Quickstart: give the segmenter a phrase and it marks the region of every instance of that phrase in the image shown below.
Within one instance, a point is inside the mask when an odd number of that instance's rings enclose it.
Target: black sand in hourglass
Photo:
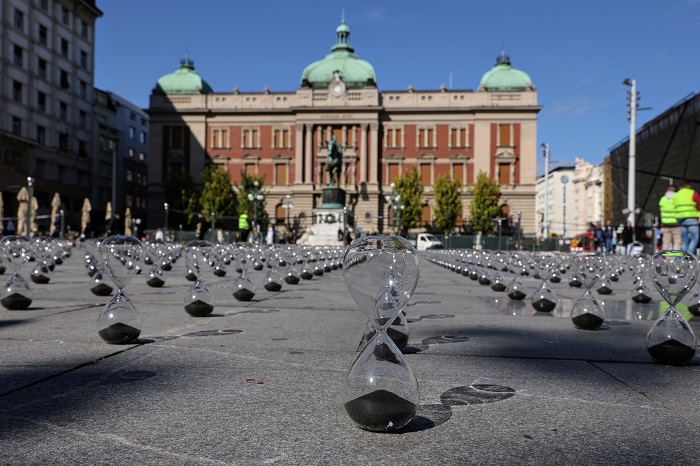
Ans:
[[[44,284],[49,283],[50,279],[49,274],[49,270],[48,266],[44,263],[43,263],[36,266],[33,270],[30,276],[31,280],[35,283],[40,284]]]
[[[0,304],[4,307],[9,310],[24,310],[30,307],[33,300],[19,293],[13,293],[5,297],[0,300]]]
[[[267,291],[276,292],[281,290],[282,286],[281,284],[273,281],[269,281],[264,284],[264,287]]]
[[[110,286],[101,281],[98,283],[90,289],[91,292],[97,296],[108,296],[112,294],[113,288]]]
[[[597,315],[588,312],[572,317],[572,321],[575,326],[581,329],[588,330],[594,330],[600,327],[603,323],[604,319]]]
[[[184,306],[187,313],[194,317],[203,317],[209,315],[214,310],[214,306],[201,300],[196,300]]]
[[[361,428],[373,431],[384,431],[388,432],[393,431],[403,426],[415,415],[417,408],[415,404],[387,390],[376,390],[346,402],[344,406],[348,414]]]
[[[250,301],[255,295],[255,293],[245,288],[240,288],[233,292],[233,297],[240,301]]]
[[[579,288],[582,286],[582,282],[576,277],[574,276],[573,278],[572,276],[568,283],[570,287],[574,287]]]
[[[155,287],[157,288],[162,287],[165,283],[163,279],[162,279],[157,276],[153,276],[147,280],[147,285],[151,287]]]
[[[700,317],[700,304],[699,302],[695,302],[695,303],[688,306],[688,309],[691,314],[696,317]]]
[[[191,281],[195,281],[197,280],[197,276],[190,270],[188,270],[188,272],[186,276],[185,275],[186,280]]]
[[[670,339],[663,342],[647,348],[653,358],[662,363],[673,365],[682,365],[691,359],[694,355],[696,350],[674,339]]]
[[[523,300],[527,295],[523,292],[517,289],[513,289],[515,290],[511,290],[508,294],[508,297],[513,300]]]
[[[637,303],[648,303],[650,302],[652,298],[648,294],[644,288],[640,287],[636,287],[634,291],[633,289],[632,296],[632,300]]]
[[[126,344],[131,342],[139,337],[141,330],[126,324],[118,322],[98,331],[99,336],[108,343],[113,344]]]
[[[284,279],[285,283],[289,284],[294,285],[298,284],[300,282],[300,278],[299,275],[294,273],[290,271],[288,271]]]
[[[533,299],[532,305],[535,310],[539,312],[551,312],[556,308],[556,303],[544,297],[543,297]]]

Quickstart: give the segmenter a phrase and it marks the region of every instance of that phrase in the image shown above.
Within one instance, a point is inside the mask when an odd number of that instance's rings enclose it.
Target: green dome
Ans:
[[[510,58],[503,53],[497,58],[497,64],[490,70],[484,74],[480,82],[479,91],[496,91],[505,92],[531,91],[535,89],[530,77],[527,73],[511,67]]]
[[[332,82],[336,80],[336,76],[345,83],[346,88],[376,87],[376,74],[371,64],[361,59],[354,53],[354,49],[348,42],[350,30],[343,20],[336,30],[337,42],[331,49],[333,51],[323,59],[315,62],[304,68],[301,79],[301,86],[307,88],[325,88]]]
[[[181,61],[179,69],[174,72],[161,77],[158,81],[153,91],[154,94],[204,94],[213,93],[212,89],[207,82],[203,80],[199,74],[195,70],[193,61],[186,58]]]

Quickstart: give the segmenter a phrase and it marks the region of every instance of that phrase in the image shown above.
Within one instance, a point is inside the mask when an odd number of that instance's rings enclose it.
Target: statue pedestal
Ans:
[[[345,205],[345,191],[337,186],[332,186],[328,185],[323,188],[322,195],[322,209],[342,209]]]

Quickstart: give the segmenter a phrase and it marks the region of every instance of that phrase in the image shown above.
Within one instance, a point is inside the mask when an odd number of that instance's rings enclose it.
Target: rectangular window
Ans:
[[[13,100],[17,102],[22,102],[22,83],[18,81],[13,81],[12,94]]]
[[[46,60],[41,58],[38,58],[37,72],[40,78],[47,79],[48,73],[48,64]]]
[[[133,140],[135,137],[136,132],[135,128],[130,126],[129,128],[128,135],[129,133],[129,138]]]
[[[289,147],[288,143],[288,139],[289,131],[285,129],[275,129],[273,135],[273,148],[284,148]]]
[[[87,39],[89,31],[87,22],[83,20],[81,20],[80,31],[80,33],[82,37]]]
[[[59,110],[58,115],[60,119],[66,120],[68,116],[68,107],[67,103],[60,101],[59,102]]]
[[[88,156],[87,143],[86,141],[80,140],[79,141],[79,148],[78,150],[79,156],[83,157],[87,157]]]
[[[433,142],[434,130],[427,128],[420,128],[418,134],[418,147],[433,147]]]
[[[511,146],[511,124],[499,124],[499,146],[504,147]]]
[[[88,68],[88,59],[87,54],[86,52],[81,50],[80,53],[79,63],[81,68],[86,69]]]
[[[220,149],[229,147],[229,133],[228,129],[212,129],[212,136],[211,147],[214,148]]]
[[[510,165],[508,164],[499,164],[498,166],[499,184],[504,185],[510,184]]]
[[[425,186],[430,185],[431,177],[431,165],[429,164],[420,164],[420,168],[421,184]]]
[[[399,164],[397,163],[392,163],[388,164],[388,179],[386,184],[389,184],[393,183],[398,179],[399,175]]]
[[[128,151],[128,156],[131,158],[133,158],[135,154],[135,152],[133,148],[129,148]]]
[[[80,110],[79,113],[79,125],[83,128],[88,128],[87,113],[84,111]]]
[[[69,135],[66,133],[61,133],[63,132],[59,133],[59,150],[64,151],[68,151],[69,149],[70,144]]]
[[[20,118],[16,117],[12,117],[12,133],[17,136],[21,136],[22,134],[22,122]]]
[[[67,7],[63,6],[62,9],[62,22],[66,25],[70,24],[69,23],[70,18],[69,11]]]
[[[275,181],[276,185],[287,185],[287,164],[275,164]]]
[[[39,42],[44,45],[48,45],[48,32],[47,28],[43,25],[39,25],[38,36]]]
[[[14,45],[13,50],[13,61],[14,65],[22,67],[23,65],[23,50],[20,46],[16,45]]]
[[[38,92],[37,95],[37,107],[40,111],[45,112],[46,112],[47,108],[47,96],[46,94],[42,92]]]
[[[399,128],[388,128],[386,134],[386,147],[402,147],[403,143],[402,138],[402,130]]]
[[[39,0],[39,6],[42,10],[47,11],[48,11],[48,0]]]
[[[450,134],[450,147],[466,147],[466,128],[452,128]]]
[[[22,31],[23,31],[24,19],[24,15],[22,11],[15,8],[14,13],[14,22],[13,20],[14,27]]]
[[[346,140],[345,135],[346,128],[340,127],[334,127],[332,130],[332,135],[335,136],[336,140],[341,146],[345,145]]]
[[[139,161],[145,161],[146,155],[145,157],[145,153],[141,152],[139,154]]]
[[[60,47],[60,52],[63,57],[68,58],[69,54],[69,44],[67,40],[62,38],[61,40]]]
[[[87,96],[87,84],[85,81],[81,80],[80,79],[79,86],[79,94],[81,98],[86,98]]]
[[[243,129],[243,135],[242,148],[258,148],[258,129]]]
[[[146,144],[147,140],[146,133],[142,131],[140,131],[139,136],[139,142],[142,144]]]
[[[68,89],[70,86],[68,73],[64,70],[60,70],[60,87],[64,89]]]
[[[247,176],[251,176],[256,175],[255,164],[251,163],[245,163],[244,166],[244,172]]]
[[[133,180],[133,171],[129,169],[127,169],[126,172],[126,181],[128,182],[132,182]]]
[[[464,175],[464,164],[460,163],[456,163],[452,165],[452,178],[459,181],[460,184],[465,184]]]

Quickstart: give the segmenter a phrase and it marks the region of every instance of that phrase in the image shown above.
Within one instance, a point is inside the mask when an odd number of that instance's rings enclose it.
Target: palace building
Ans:
[[[173,173],[189,173],[199,184],[204,167],[212,163],[227,171],[232,184],[241,182],[241,172],[263,176],[267,215],[283,224],[288,216],[284,206],[294,205],[289,213],[295,228],[303,230],[311,225],[313,209],[320,207],[322,190],[329,180],[324,168],[329,140],[334,136],[342,148],[344,165],[339,187],[345,189],[349,221],[367,232],[387,231],[393,181],[415,166],[424,184],[422,227],[430,227],[434,205],[433,183],[445,173],[462,183],[463,225],[468,226],[472,191],[478,174],[483,171],[500,183],[502,214],[513,222],[520,216],[524,234],[535,234],[537,116],[540,109],[535,88],[527,74],[512,67],[509,58],[502,52],[493,68],[484,73],[476,91],[441,88],[433,90],[380,91],[373,66],[357,55],[350,42],[350,30],[344,20],[336,30],[336,42],[328,55],[304,68],[297,89],[289,92],[244,92],[237,89],[227,93],[215,92],[196,71],[192,60],[184,59],[178,70],[159,79],[149,99],[149,229],[164,225],[164,204],[169,200],[162,183]],[[236,216],[234,211],[218,214]]]

